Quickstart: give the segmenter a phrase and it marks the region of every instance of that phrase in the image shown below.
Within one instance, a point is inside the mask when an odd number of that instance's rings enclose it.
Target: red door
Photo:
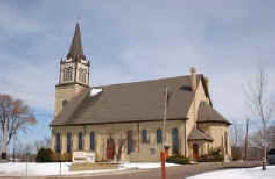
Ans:
[[[109,160],[113,160],[114,159],[115,151],[115,143],[113,139],[111,138],[110,137],[107,141],[107,159]]]
[[[193,159],[199,159],[199,145],[197,144],[193,144]]]

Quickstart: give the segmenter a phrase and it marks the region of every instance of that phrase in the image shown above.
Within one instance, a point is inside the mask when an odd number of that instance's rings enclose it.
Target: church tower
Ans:
[[[56,117],[61,112],[63,107],[74,97],[78,95],[84,89],[89,88],[89,70],[90,64],[88,60],[84,54],[83,56],[83,51],[81,41],[81,36],[79,22],[75,26],[75,30],[74,35],[71,46],[70,45],[69,51],[65,59],[61,59],[60,64],[60,68],[59,83],[55,85],[55,103],[54,116]]]

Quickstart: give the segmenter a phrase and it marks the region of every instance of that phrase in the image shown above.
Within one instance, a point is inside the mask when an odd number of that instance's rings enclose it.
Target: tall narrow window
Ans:
[[[158,129],[157,132],[157,142],[158,144],[162,143],[162,133],[161,129]]]
[[[56,133],[55,136],[55,151],[56,153],[60,153],[61,151],[61,140],[60,133]]]
[[[67,153],[71,153],[72,151],[72,133],[67,133]]]
[[[72,81],[73,79],[73,68],[71,67],[67,67],[69,68],[65,68],[64,73],[64,81]]]
[[[78,139],[79,137],[78,143],[79,141],[78,146],[79,150],[82,150],[83,148],[83,136],[82,132],[79,132],[79,136]]]
[[[133,152],[133,144],[132,135],[132,131],[128,131],[128,154],[129,154]]]
[[[90,150],[95,151],[95,133],[94,132],[90,132]]]
[[[172,133],[172,150],[173,154],[178,154],[179,152],[179,144],[178,129],[177,128],[173,128]]]
[[[79,78],[80,82],[86,83],[87,74],[87,70],[85,69],[80,69],[79,72]]]
[[[147,143],[147,132],[148,131],[144,130],[142,132],[142,141],[143,143]]]

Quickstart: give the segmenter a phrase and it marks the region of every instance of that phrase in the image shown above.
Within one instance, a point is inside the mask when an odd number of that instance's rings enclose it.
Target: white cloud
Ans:
[[[25,99],[27,103],[37,108],[49,111],[53,110],[54,90],[54,85],[58,80],[58,59],[66,53],[72,34],[76,17],[81,13],[81,25],[84,49],[86,54],[95,58],[91,61],[91,84],[96,85],[152,79],[166,76],[187,75],[191,66],[195,66],[199,72],[204,73],[210,80],[211,94],[215,107],[229,119],[235,119],[244,118],[247,112],[244,102],[242,84],[250,80],[257,71],[258,61],[270,72],[270,87],[274,90],[274,51],[275,30],[273,5],[268,2],[242,0],[244,1],[201,1],[197,2],[189,1],[124,1],[114,2],[102,1],[61,1],[57,2],[53,1],[36,2],[37,8],[29,8],[27,3],[21,8],[15,8],[7,3],[0,3],[0,32],[10,36],[0,36],[1,41],[6,43],[1,45],[0,52],[0,83],[5,85],[0,85],[0,91]],[[11,42],[10,35],[14,44],[23,44],[18,51],[7,47]],[[27,32],[33,35],[33,39],[21,39],[26,36],[20,32]]]

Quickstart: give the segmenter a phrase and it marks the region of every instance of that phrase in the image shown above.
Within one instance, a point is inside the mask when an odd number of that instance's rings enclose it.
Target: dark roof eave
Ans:
[[[204,120],[202,121],[197,121],[197,123],[224,123],[225,124],[230,125],[232,124],[228,121],[222,120]]]
[[[67,83],[61,83],[63,84],[59,83],[61,84],[56,84],[55,87],[62,87],[76,84],[80,85],[84,87],[89,88],[89,86],[88,85],[77,82],[69,82]]]
[[[114,124],[131,123],[140,123],[147,122],[160,121],[164,119],[152,119],[150,120],[137,120],[121,121],[117,121],[111,122],[113,121],[108,122],[98,123],[84,123],[68,124],[50,124],[51,127],[60,126],[75,126],[92,125],[101,125]],[[165,119],[168,120],[187,120],[188,118],[184,117],[186,118],[175,118]]]
[[[213,142],[215,140],[211,139],[188,139],[188,141],[199,141],[203,140]]]

